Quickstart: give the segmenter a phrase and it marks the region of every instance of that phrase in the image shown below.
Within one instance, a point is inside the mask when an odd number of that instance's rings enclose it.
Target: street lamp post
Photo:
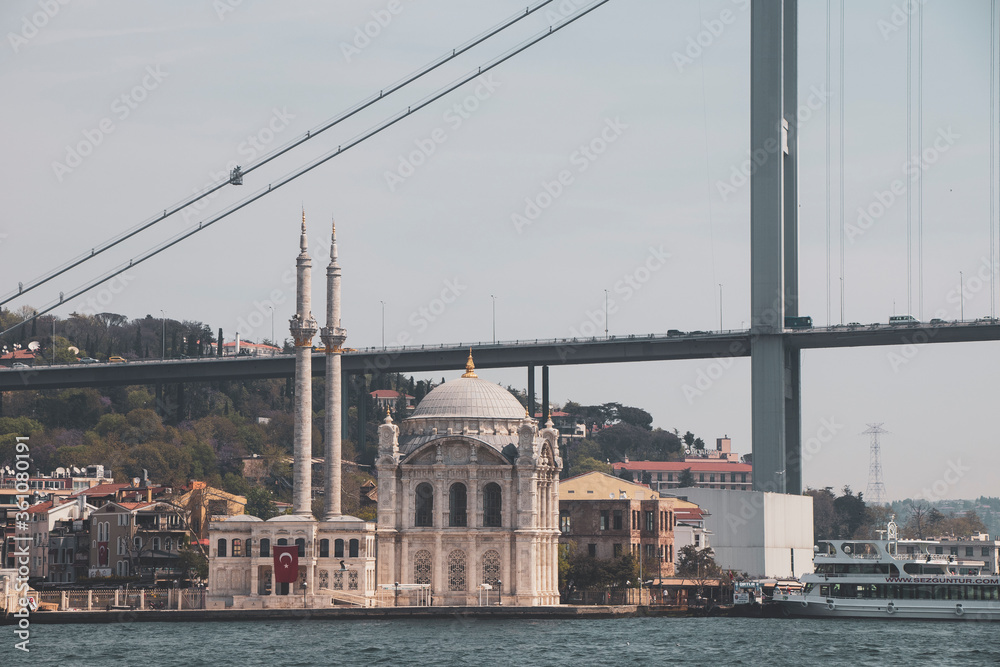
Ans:
[[[496,318],[495,311],[496,299],[495,295],[490,294],[492,301],[493,331],[493,343],[496,344],[496,328],[495,330]]]
[[[605,336],[606,340],[609,339],[608,328],[608,301],[609,293],[607,289],[604,289],[605,295]]]
[[[161,308],[161,360],[165,359],[165,313]],[[220,343],[221,346],[221,340]]]
[[[964,276],[962,271],[960,271],[960,285],[961,307],[961,321],[965,322],[964,321]]]
[[[308,582],[304,581],[303,581],[302,585],[303,595],[303,609],[307,608],[306,598]]]
[[[502,606],[502,581],[498,579],[497,581],[498,597],[498,606]]]
[[[720,333],[723,329],[723,284],[719,283],[719,295],[720,303],[719,301],[720,311]]]
[[[271,318],[271,345],[276,346],[274,335],[274,311],[273,306],[269,305],[270,312]]]
[[[385,301],[380,301],[382,311],[381,322],[382,320],[381,329],[381,333],[382,345],[383,351],[385,348],[385,339],[384,335],[385,331]]]

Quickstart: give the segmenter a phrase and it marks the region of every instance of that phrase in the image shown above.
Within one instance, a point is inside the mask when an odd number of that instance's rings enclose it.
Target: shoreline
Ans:
[[[671,608],[660,609],[634,605],[585,606],[575,605],[561,605],[546,607],[443,607],[354,607],[287,609],[256,609],[105,611],[55,611],[33,612],[30,617],[31,625],[60,624],[158,622],[217,622],[295,620],[379,620],[402,619],[527,619],[597,619],[666,616],[687,616],[696,615],[687,610]],[[18,620],[9,616],[0,619],[0,625],[14,625]]]

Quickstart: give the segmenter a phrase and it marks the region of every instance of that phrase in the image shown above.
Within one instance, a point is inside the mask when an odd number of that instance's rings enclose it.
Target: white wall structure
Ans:
[[[558,605],[558,475],[562,465],[558,447],[558,433],[550,419],[542,430],[505,388],[476,377],[471,352],[465,374],[432,390],[400,428],[388,417],[379,429],[378,476],[378,581],[430,585],[433,605],[476,605],[481,583],[500,588],[504,605]]]
[[[813,503],[811,497],[754,491],[740,491],[691,488],[680,490],[677,496],[686,498],[709,512],[705,517],[705,528],[711,532],[716,562],[725,570],[735,570],[756,577],[796,577],[813,571],[814,536],[813,525]]]
[[[342,602],[364,605],[373,604],[376,591],[375,550],[375,523],[341,513],[341,416],[342,404],[340,355],[347,331],[340,327],[340,272],[334,228],[331,237],[331,257],[327,272],[327,325],[321,334],[327,347],[326,422],[325,510],[322,522],[313,518],[311,481],[312,473],[312,342],[318,326],[311,312],[311,265],[303,211],[297,267],[296,312],[290,321],[290,330],[296,344],[293,478],[293,515],[279,515],[266,521],[244,514],[210,525],[208,608],[271,608],[320,607]],[[288,585],[274,582],[273,547],[298,544],[298,580]]]

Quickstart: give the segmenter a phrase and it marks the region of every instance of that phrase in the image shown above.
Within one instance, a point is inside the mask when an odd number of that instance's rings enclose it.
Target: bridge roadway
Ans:
[[[676,360],[749,356],[753,336],[747,329],[717,332],[692,332],[671,336],[653,334],[618,336],[607,339],[554,339],[430,346],[371,348],[343,353],[344,373],[388,372],[457,371],[463,369],[471,346],[477,369]],[[265,378],[285,378],[294,376],[294,356],[280,355],[275,357],[216,357],[47,366],[0,370],[0,391],[165,383],[178,383]],[[1000,325],[995,321],[966,322],[893,326],[882,324],[785,330],[786,345],[801,349],[967,342],[1000,340]],[[313,363],[314,376],[325,375],[325,363]],[[313,360],[322,361],[323,353],[316,353]]]

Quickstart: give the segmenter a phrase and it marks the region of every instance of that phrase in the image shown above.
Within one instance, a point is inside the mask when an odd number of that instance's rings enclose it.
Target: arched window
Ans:
[[[433,526],[433,489],[431,485],[425,482],[418,485],[415,494],[415,525],[418,527],[429,527]]]
[[[320,542],[320,550],[319,557],[329,557],[329,539],[321,539]]]
[[[168,551],[166,552],[172,551],[173,545],[173,543],[172,538],[168,537],[164,539],[164,551]]]
[[[242,541],[237,538],[232,540],[232,557],[240,557],[243,555],[242,546]]]
[[[160,550],[160,538],[158,537],[153,537],[152,540],[152,548],[151,546],[152,551],[156,551]]]
[[[260,557],[270,557],[271,554],[270,549],[270,538],[262,538],[260,541]]]
[[[349,543],[349,558],[357,558],[359,555],[359,539],[351,539]]]
[[[295,538],[295,544],[297,547],[299,557],[305,557],[305,538]]]
[[[413,573],[414,583],[421,584],[431,584],[431,572],[432,568],[431,561],[431,553],[427,550],[419,550],[414,556]]]
[[[449,494],[449,526],[454,527],[465,527],[467,524],[466,514],[467,500],[467,493],[466,486],[461,483],[456,483],[451,486]]]
[[[288,543],[286,538],[279,538],[277,542],[277,545],[282,546],[289,544]]]
[[[227,543],[225,539],[219,539],[217,545],[217,557],[227,557]]]
[[[483,523],[485,527],[500,527],[502,524],[502,491],[499,485],[491,482],[484,487],[484,512]]]
[[[466,590],[466,559],[465,552],[459,549],[455,549],[449,553],[448,562],[449,591],[456,591],[460,592]]]
[[[245,557],[252,557],[252,539],[248,537],[245,541]]]
[[[487,550],[483,556],[483,582],[490,585],[495,589],[500,578],[500,570],[501,566],[500,555],[497,550]]]
[[[337,538],[334,543],[334,556],[337,558],[344,558],[344,540]]]

